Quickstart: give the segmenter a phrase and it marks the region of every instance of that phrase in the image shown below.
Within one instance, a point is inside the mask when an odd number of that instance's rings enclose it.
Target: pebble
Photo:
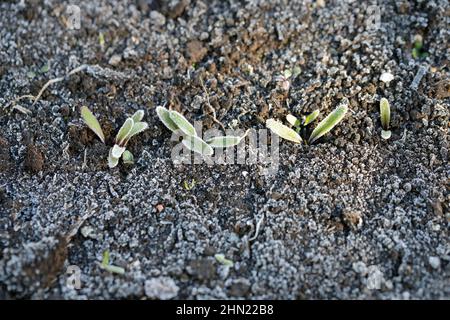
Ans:
[[[435,269],[439,269],[441,264],[439,257],[438,257],[433,256],[429,257],[428,261],[431,267]]]

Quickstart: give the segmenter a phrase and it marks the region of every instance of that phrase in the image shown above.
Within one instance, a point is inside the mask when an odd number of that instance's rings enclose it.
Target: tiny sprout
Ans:
[[[318,110],[316,110],[314,111],[308,115],[306,117],[303,123],[303,126],[306,126],[311,123],[320,115],[320,111]]]
[[[289,123],[290,124],[295,127],[300,127],[301,125],[301,121],[296,117],[290,114],[289,113],[286,117],[286,119]]]
[[[268,119],[266,122],[266,126],[274,133],[281,137],[282,138],[291,141],[295,143],[300,143],[303,141],[302,140],[299,134],[290,128],[284,125],[280,122],[273,119]]]
[[[183,145],[187,147],[190,150],[206,156],[212,156],[214,152],[212,147],[199,137],[197,136],[185,136],[182,141]]]
[[[169,111],[169,116],[170,118],[182,132],[189,136],[198,136],[194,127],[183,115],[176,111]]]
[[[215,254],[215,256],[214,256],[217,261],[223,265],[228,267],[232,267],[234,264],[235,263],[231,260],[224,257],[226,256],[223,254]]]
[[[105,139],[104,134],[100,125],[97,119],[89,109],[85,106],[84,105],[81,109],[81,115],[83,119],[86,124],[100,139],[103,143],[105,143]]]
[[[126,152],[126,146],[131,137],[147,129],[149,125],[145,122],[141,122],[144,115],[144,110],[139,110],[131,117],[126,119],[116,136],[114,146],[109,150],[108,159],[108,166],[113,169],[118,163],[121,156],[125,163],[133,163],[133,156],[130,152]],[[97,119],[87,107],[83,106],[81,109],[81,114],[84,121],[93,132],[96,133],[103,143],[105,142],[104,134]]]
[[[165,108],[161,106],[158,106],[156,109],[157,114],[162,123],[166,126],[169,130],[174,131],[178,130],[178,126],[175,123],[170,117],[170,111]]]
[[[122,159],[124,164],[130,165],[134,164],[134,157],[132,153],[130,151],[126,150],[125,150],[122,155]]]
[[[189,184],[189,182],[185,180],[184,183],[184,189],[188,191],[192,190],[195,186],[196,184],[196,180],[194,179],[193,178]]]
[[[345,115],[348,110],[348,101],[346,98],[341,104],[324,119],[323,119],[313,131],[309,139],[309,143],[312,143],[327,133],[331,130],[343,119]]]
[[[110,265],[109,259],[110,261],[110,255],[108,250],[105,250],[103,254],[102,262],[100,265],[101,268],[107,271],[112,273],[123,274],[125,273],[125,269],[124,268],[113,265]]]
[[[210,139],[207,140],[207,142],[211,147],[216,148],[225,148],[232,147],[239,144],[248,134],[250,130],[247,130],[244,135],[240,137],[238,136],[222,136],[214,137]]]
[[[427,52],[424,50],[423,45],[423,37],[420,35],[416,35],[414,38],[414,42],[412,52],[412,57],[415,59],[424,58],[428,56]]]
[[[389,130],[390,116],[390,105],[387,99],[383,97],[380,101],[380,115],[382,127],[382,131],[381,134],[382,138],[388,140],[391,136],[391,131]]]

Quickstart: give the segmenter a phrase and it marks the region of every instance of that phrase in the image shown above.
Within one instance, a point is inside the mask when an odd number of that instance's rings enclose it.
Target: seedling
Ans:
[[[213,148],[227,148],[237,145],[245,138],[249,131],[247,131],[242,137],[232,136],[219,136],[211,138],[206,141],[199,137],[193,125],[180,113],[176,111],[167,109],[164,107],[160,106],[156,108],[156,110],[158,116],[161,121],[167,128],[173,132],[180,130],[183,135],[183,139],[182,142],[185,147],[192,151],[207,156],[212,156],[214,152]]]
[[[383,139],[389,139],[391,136],[391,131],[389,130],[390,116],[390,105],[387,99],[383,97],[380,101],[380,116],[382,127],[381,135]]]
[[[102,263],[100,264],[100,268],[112,273],[123,274],[125,273],[125,269],[124,268],[113,265],[110,264],[110,254],[108,250],[105,250],[103,254]]]
[[[294,79],[301,73],[301,68],[297,66],[292,69],[286,69],[282,74],[275,77],[274,80],[277,82],[281,82],[281,86],[285,91],[289,91],[291,82],[290,81],[291,78]]]
[[[131,152],[126,150],[126,146],[130,139],[134,136],[148,128],[148,124],[142,121],[144,114],[144,110],[139,110],[131,117],[127,118],[117,134],[114,146],[109,150],[108,159],[108,164],[110,168],[114,168],[118,163],[121,156],[125,164],[130,164],[134,163],[134,158]],[[87,107],[83,106],[81,109],[81,115],[84,121],[88,126],[100,139],[104,144],[105,142],[104,134],[97,119]]]
[[[217,261],[223,265],[228,267],[232,267],[234,264],[234,262],[233,261],[226,258],[225,258],[224,254],[215,254],[215,256],[214,256]]]
[[[428,55],[428,53],[424,50],[423,45],[423,37],[420,35],[416,35],[414,38],[414,42],[412,52],[412,56],[414,59],[418,59],[427,57]]]
[[[296,131],[273,119],[268,119],[266,122],[266,126],[274,133],[278,135],[282,138],[297,143],[301,143],[302,139],[299,134],[301,127],[307,126],[319,116],[320,112],[317,110],[306,116],[302,122],[293,115],[288,115],[286,118],[289,123],[297,129]],[[324,119],[323,119],[313,131],[308,141],[310,143],[312,143],[327,133],[343,119],[348,109],[348,101],[346,98],[339,106]]]
[[[196,180],[194,179],[192,179],[190,183],[186,180],[184,182],[184,189],[188,191],[192,190],[195,186],[196,184]]]

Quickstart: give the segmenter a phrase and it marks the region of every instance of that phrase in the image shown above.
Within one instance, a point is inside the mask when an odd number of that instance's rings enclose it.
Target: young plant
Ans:
[[[125,273],[125,269],[124,268],[113,265],[110,264],[110,254],[108,250],[105,250],[103,254],[102,262],[103,263],[99,264],[100,268],[101,268],[111,273],[123,274]]]
[[[301,143],[302,139],[299,134],[301,128],[306,126],[313,122],[320,115],[320,110],[316,110],[302,119],[302,121],[298,119],[294,116],[289,114],[286,118],[287,120],[297,130],[294,130],[273,119],[268,119],[266,122],[266,126],[274,133],[278,135],[282,138],[297,143]],[[344,100],[337,108],[318,124],[312,133],[308,141],[310,143],[312,143],[327,133],[343,119],[348,109],[348,100]]]
[[[148,124],[142,121],[144,114],[144,110],[138,110],[133,116],[126,119],[126,120],[120,129],[116,137],[114,146],[109,150],[108,159],[108,164],[110,168],[114,168],[118,163],[120,158],[122,157],[124,164],[132,164],[134,161],[134,157],[130,151],[126,150],[126,146],[130,139],[134,136],[148,128]],[[81,115],[84,121],[87,125],[100,139],[104,144],[105,142],[104,134],[97,119],[87,107],[83,106],[81,109]]]
[[[391,136],[391,131],[389,130],[390,116],[390,105],[387,99],[383,97],[380,101],[380,116],[382,127],[381,135],[383,139],[389,139]]]
[[[297,66],[292,69],[286,69],[282,74],[275,77],[274,80],[281,83],[281,87],[286,91],[289,91],[291,82],[290,81],[291,78],[294,79],[301,73],[301,68]]]
[[[248,133],[248,130],[242,137],[230,136],[219,136],[211,138],[205,141],[199,137],[194,127],[183,115],[176,111],[167,109],[164,107],[160,106],[156,108],[156,110],[158,116],[161,121],[167,128],[173,132],[180,130],[183,135],[182,144],[191,151],[207,156],[211,156],[214,152],[213,148],[225,148],[232,147],[239,144],[245,137]]]

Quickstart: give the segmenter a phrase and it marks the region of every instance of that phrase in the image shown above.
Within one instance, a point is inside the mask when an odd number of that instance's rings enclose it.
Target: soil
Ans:
[[[80,1],[80,28],[72,29],[66,1],[1,1],[0,10],[0,298],[67,299],[314,299],[450,299],[450,170],[448,159],[450,30],[450,6],[448,0],[418,1],[376,1],[381,17],[375,28],[368,23],[373,8],[363,1],[331,1],[144,0]],[[165,105],[184,114],[190,121],[203,121],[204,128],[221,128],[214,120],[212,108],[225,128],[261,129],[268,118],[282,119],[289,113],[299,116],[320,109],[322,120],[344,97],[349,99],[350,111],[338,126],[312,146],[281,141],[279,169],[275,175],[263,175],[259,164],[231,165],[175,165],[171,159],[171,134],[156,117],[155,106]],[[135,165],[109,169],[106,158],[115,135],[125,118],[142,108],[150,128],[129,142],[128,148],[135,157]],[[106,137],[106,146],[81,122],[79,109],[85,104],[98,116]],[[391,140],[382,140],[378,103],[383,96],[391,102]],[[298,66],[302,73],[290,79],[288,92],[273,78]],[[125,274],[112,273],[100,266],[104,251],[110,251],[110,264],[124,268]],[[80,268],[80,289],[68,286],[68,266]],[[50,85],[37,102],[22,95],[36,95],[48,80],[63,76],[64,80]],[[422,35],[423,46],[420,57],[412,57],[415,35]],[[389,83],[380,82],[380,74],[390,72],[395,78]],[[91,68],[69,76],[64,76],[81,64]],[[223,254],[233,265],[223,265],[215,254]],[[417,84],[414,79],[423,66],[427,70]],[[195,185],[188,191],[183,184],[195,180]]]

